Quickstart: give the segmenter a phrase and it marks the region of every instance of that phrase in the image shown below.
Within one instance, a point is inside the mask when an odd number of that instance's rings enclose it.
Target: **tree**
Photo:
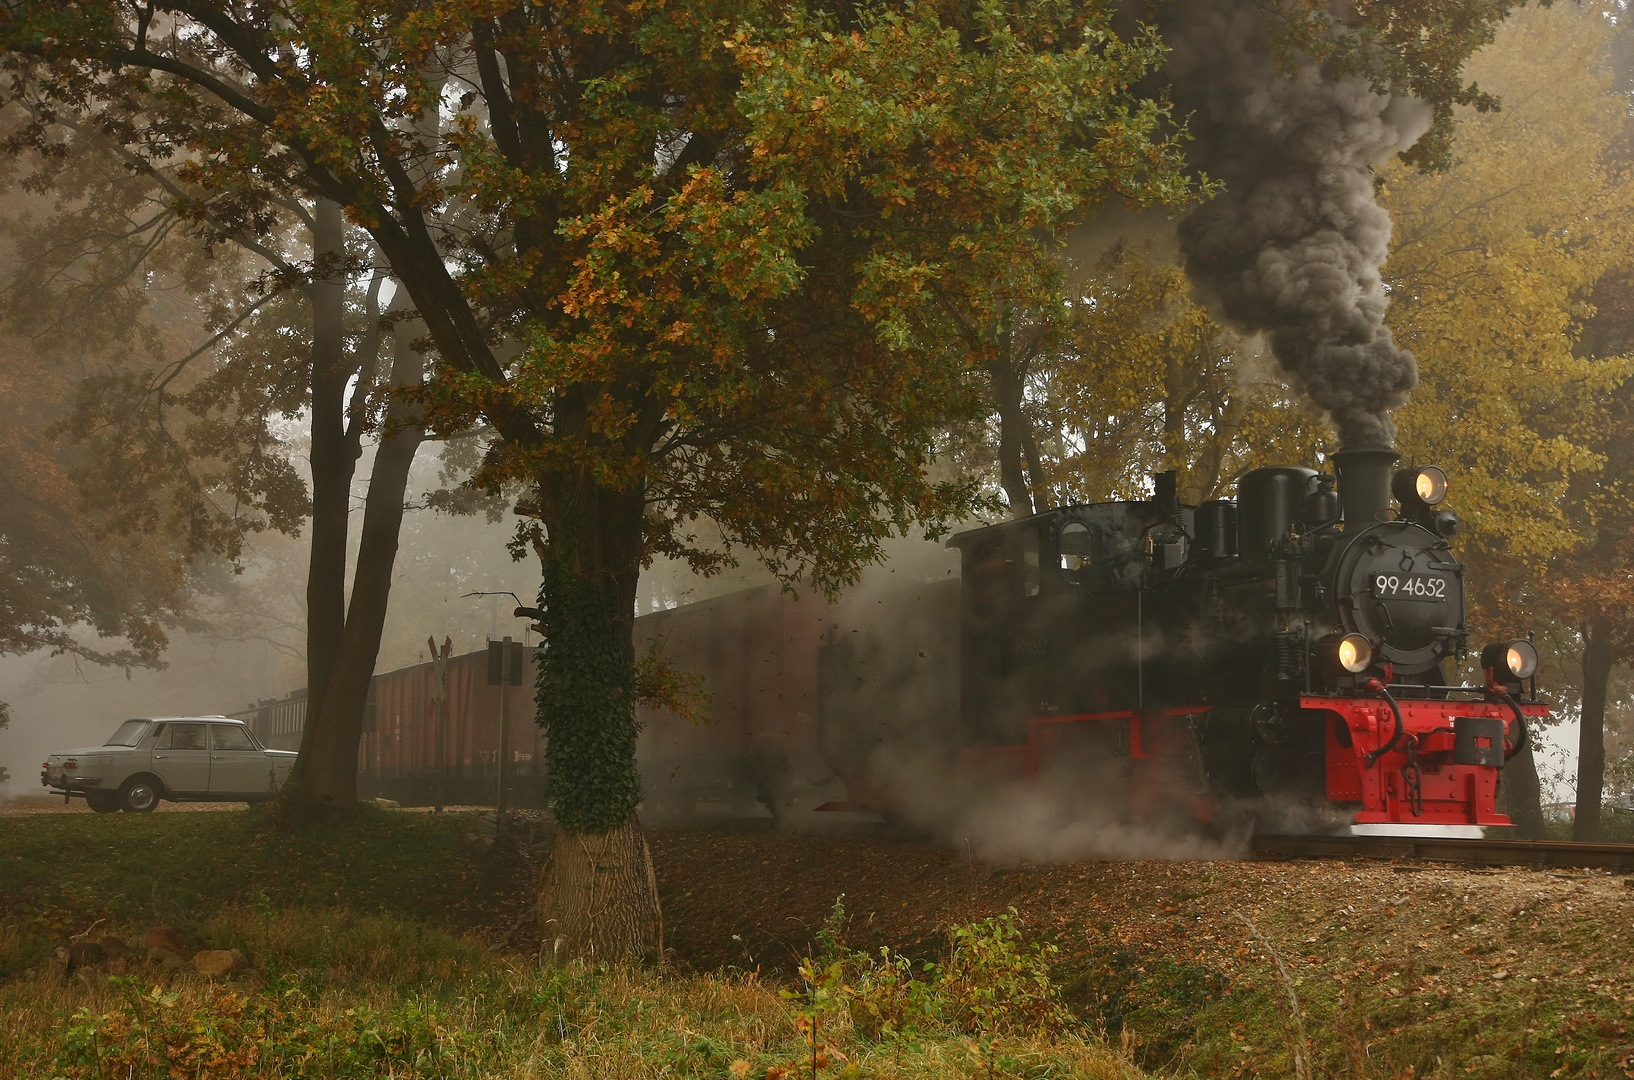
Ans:
[[[8,317],[0,338],[0,477],[0,654],[44,651],[126,669],[162,666],[170,631],[186,616],[196,592],[185,543],[169,530],[124,531],[102,488],[88,481],[95,460],[84,448],[64,445],[55,430],[72,418],[72,399],[86,384],[87,374],[142,328],[142,303],[71,260],[54,268],[58,281],[79,289],[74,317],[55,320],[37,308],[40,280],[31,270],[40,245],[27,223],[51,204],[23,184],[11,182],[0,204],[0,229],[5,235],[7,272],[0,282],[0,310]],[[168,335],[157,328],[142,337],[147,345],[173,341],[191,325],[189,304],[164,304]],[[94,228],[126,257],[131,249],[121,243],[125,231],[109,224],[130,206],[114,200],[100,206]],[[197,264],[183,253],[152,270],[168,283],[196,280]],[[79,169],[72,182],[94,185],[99,179]],[[0,725],[7,710],[0,702]],[[33,318],[13,317],[28,310]]]
[[[1220,497],[1242,472],[1260,464],[1314,459],[1321,429],[1255,348],[1256,343],[1226,330],[1189,296],[1190,284],[1180,267],[1118,244],[1082,273],[1055,340],[1036,364],[1032,414],[1041,434],[1042,478],[1047,500],[1055,504],[1141,496],[1152,473],[1176,469],[1181,497],[1189,504]]]
[[[210,3],[135,9],[106,4],[11,4],[3,32],[20,85],[57,109],[117,108],[130,124],[127,146],[189,154],[201,176],[257,193],[287,184],[342,205],[385,254],[436,344],[440,370],[427,391],[434,421],[448,429],[480,417],[502,437],[481,479],[530,485],[549,633],[537,693],[547,725],[558,838],[546,908],[569,952],[616,956],[658,949],[656,897],[635,818],[632,605],[641,562],[652,553],[679,554],[708,570],[710,558],[689,540],[686,523],[705,516],[784,575],[830,589],[850,580],[886,536],[918,519],[936,526],[969,505],[969,485],[929,481],[924,460],[937,430],[970,410],[969,358],[935,294],[977,311],[1003,302],[985,283],[1015,279],[1046,255],[1047,239],[1109,191],[1144,200],[1185,197],[1176,151],[1161,135],[1162,108],[1131,89],[1158,57],[1155,41],[1112,36],[1103,11],[1063,5],[810,11],[762,5],[443,5],[400,9],[334,1],[261,11]],[[146,125],[143,109],[164,95],[198,105],[163,132]],[[460,95],[439,95],[422,71],[434,56],[459,78]],[[447,229],[437,214],[455,201],[471,210],[466,225]],[[433,135],[415,122],[444,108],[452,118]],[[526,346],[513,362],[495,348],[505,338]]]
[[[1399,166],[1385,171],[1383,198],[1397,226],[1387,269],[1393,298],[1390,325],[1419,358],[1422,385],[1398,418],[1406,458],[1447,467],[1468,529],[1463,544],[1473,580],[1488,583],[1477,606],[1490,636],[1553,623],[1582,636],[1584,745],[1578,833],[1597,828],[1599,788],[1596,748],[1606,675],[1616,654],[1611,626],[1626,624],[1627,587],[1618,578],[1628,517],[1626,415],[1632,351],[1608,323],[1580,337],[1585,302],[1626,259],[1634,233],[1634,195],[1618,162],[1628,120],[1607,59],[1612,25],[1597,5],[1520,14],[1471,69],[1507,101],[1503,111],[1464,118],[1458,164],[1437,175],[1414,174]]]
[[[95,507],[87,505],[72,473],[74,462],[45,432],[61,416],[63,399],[71,392],[69,381],[42,360],[32,343],[9,336],[0,340],[0,477],[0,654],[23,654],[42,649],[119,667],[159,665],[169,629],[184,611],[188,589],[180,555],[162,536],[109,536]],[[7,721],[7,705],[0,701],[0,727]],[[86,628],[108,644],[87,642]]]
[[[191,162],[149,161],[94,130],[35,108],[28,117],[60,138],[34,156],[25,183],[56,198],[50,212],[12,223],[24,269],[6,304],[6,316],[24,332],[101,349],[103,356],[75,389],[79,403],[60,429],[83,449],[77,480],[105,508],[111,529],[129,537],[158,530],[176,536],[182,558],[222,557],[237,565],[247,534],[270,527],[293,533],[309,517],[311,538],[305,614],[309,721],[285,801],[354,805],[357,746],[385,614],[410,464],[424,435],[407,392],[422,382],[423,364],[403,293],[388,314],[379,309],[384,274],[370,270],[367,245],[349,244],[340,206],[279,198],[253,211],[240,190],[211,191],[198,183]],[[377,440],[350,600],[347,596],[348,538],[356,463],[371,432]],[[158,328],[168,313],[156,301],[155,272],[177,293],[197,297],[193,320],[208,332],[202,345]],[[279,418],[310,423],[310,495],[270,425]],[[116,317],[86,322],[87,305]]]

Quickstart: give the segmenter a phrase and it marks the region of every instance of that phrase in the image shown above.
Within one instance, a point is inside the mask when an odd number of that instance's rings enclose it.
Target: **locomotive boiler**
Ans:
[[[1500,770],[1527,736],[1527,721],[1549,713],[1536,697],[1537,651],[1526,638],[1493,642],[1481,650],[1483,685],[1456,685],[1450,674],[1469,649],[1463,570],[1450,547],[1459,519],[1444,506],[1448,478],[1435,466],[1395,470],[1395,451],[1362,446],[1333,453],[1334,476],[1299,467],[1258,468],[1239,479],[1236,499],[1181,505],[1172,473],[1157,477],[1152,499],[1070,506],[956,535],[948,542],[961,552],[959,759],[967,770],[1035,776],[1066,761],[1088,770],[1101,797],[1139,813],[1183,805],[1205,820],[1223,803],[1266,801],[1333,807],[1359,825],[1490,826],[1510,823],[1494,806]]]

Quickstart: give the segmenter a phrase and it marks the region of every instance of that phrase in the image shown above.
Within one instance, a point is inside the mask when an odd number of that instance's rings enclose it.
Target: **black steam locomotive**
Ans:
[[[1494,803],[1500,769],[1526,737],[1527,719],[1548,715],[1535,696],[1536,649],[1526,638],[1493,643],[1481,651],[1485,686],[1453,685],[1448,673],[1467,648],[1464,571],[1449,547],[1459,519],[1444,506],[1447,476],[1435,466],[1394,471],[1395,451],[1356,447],[1332,455],[1336,477],[1297,467],[1260,468],[1240,478],[1237,499],[1180,504],[1173,473],[1157,477],[1153,499],[1071,506],[957,535],[948,542],[961,551],[958,754],[967,764],[1031,776],[1067,760],[1096,768],[1093,783],[1102,794],[1141,810],[1184,802],[1203,819],[1222,801],[1284,797],[1351,810],[1355,824],[1504,825]]]

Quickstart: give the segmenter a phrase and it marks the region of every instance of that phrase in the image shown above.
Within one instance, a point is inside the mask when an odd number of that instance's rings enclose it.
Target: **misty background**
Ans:
[[[1193,477],[1190,500],[1224,494],[1237,473],[1266,462],[1308,463],[1327,436],[1306,397],[1343,432],[1360,439],[1390,437],[1389,410],[1403,405],[1416,374],[1385,320],[1386,287],[1378,272],[1392,224],[1374,200],[1376,190],[1413,182],[1386,159],[1421,134],[1428,120],[1411,102],[1375,96],[1361,78],[1314,91],[1311,72],[1286,85],[1269,83],[1267,60],[1250,43],[1254,4],[1224,0],[1182,4],[1170,30],[1177,104],[1197,110],[1197,161],[1228,182],[1228,193],[1176,225],[1161,214],[1129,215],[1112,206],[1068,243],[1074,271],[1089,292],[1079,304],[1085,341],[1111,355],[1139,344],[1138,334],[1197,324],[1196,350],[1210,382],[1138,386],[1149,393],[1131,404],[1116,379],[1163,382],[1162,372],[1097,370],[1080,356],[1036,365],[1022,404],[1039,432],[1044,464],[1032,481],[1041,504],[1138,495],[1152,471],[1177,462]],[[0,729],[0,764],[11,772],[10,795],[34,793],[38,762],[49,752],[99,742],[127,716],[228,712],[302,688],[307,533],[262,532],[248,537],[241,573],[206,557],[193,563],[190,606],[173,633],[161,669],[103,667],[71,655],[0,656],[0,698],[11,706],[11,725]],[[451,639],[457,655],[508,634],[533,643],[509,596],[465,597],[470,592],[512,592],[531,605],[538,585],[537,559],[508,552],[518,521],[506,499],[479,501],[458,516],[425,506],[428,493],[446,490],[468,474],[471,450],[428,441],[416,457],[377,671],[427,660],[426,638]],[[1505,96],[1509,116],[1537,124],[1544,90],[1521,65],[1528,47],[1566,20],[1604,18],[1627,37],[1616,16],[1559,8],[1524,13],[1470,68],[1481,84]],[[1548,802],[1570,801],[1576,758],[1579,669],[1570,632],[1547,638],[1540,682],[1562,702],[1560,722],[1543,732],[1539,763]],[[1354,227],[1337,247],[1306,249],[1247,284],[1234,271],[1264,246],[1254,231],[1306,227],[1287,221],[1310,192],[1351,207]],[[746,552],[738,566],[706,579],[662,558],[642,574],[637,614],[724,594],[773,580]],[[846,602],[858,603],[899,577],[956,573],[957,559],[937,545],[907,538],[892,545],[893,563],[869,569]],[[1339,354],[1325,352],[1281,304],[1278,284],[1300,276],[1330,288],[1321,298],[1323,333],[1348,326],[1364,345]],[[939,468],[978,476],[998,495],[995,424],[950,435]],[[1285,124],[1310,136],[1292,155],[1253,140],[1239,121],[1255,109],[1285,112]],[[159,295],[172,348],[198,337],[204,319]],[[1627,669],[1618,667],[1607,719],[1615,755],[1630,714]],[[305,437],[298,418],[277,428],[283,452],[300,473]],[[1122,294],[1155,280],[1161,296],[1148,309],[1119,309]],[[370,470],[367,450],[354,483],[352,546]],[[37,197],[11,192],[10,213],[40,204]],[[1222,402],[1214,414],[1194,410],[1211,392]],[[1549,176],[1513,176],[1514,187],[1546,183]],[[1450,505],[1459,509],[1462,476],[1454,471]],[[1420,386],[1421,405],[1433,401],[1438,389]],[[1372,373],[1346,384],[1335,372]],[[1074,378],[1097,392],[1075,397]]]

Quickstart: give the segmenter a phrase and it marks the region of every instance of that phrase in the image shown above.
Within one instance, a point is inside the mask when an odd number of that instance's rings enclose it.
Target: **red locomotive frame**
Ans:
[[[1517,710],[1530,721],[1548,719],[1548,705],[1489,701],[1405,699],[1394,703],[1401,716],[1401,733],[1392,740],[1397,714],[1383,697],[1300,696],[1300,709],[1313,722],[1325,725],[1325,793],[1330,803],[1361,804],[1352,821],[1358,825],[1507,826],[1512,822],[1495,808],[1500,766],[1455,762],[1456,719],[1486,719],[1508,725]],[[1026,743],[970,749],[962,754],[966,768],[993,771],[1012,778],[1036,779],[1061,731],[1073,725],[1126,724],[1128,755],[1136,765],[1129,792],[1130,810],[1140,816],[1163,804],[1188,803],[1192,816],[1201,823],[1214,819],[1214,796],[1191,793],[1177,799],[1175,770],[1164,765],[1186,755],[1191,745],[1190,719],[1208,714],[1210,705],[1154,710],[1122,710],[1031,718]],[[1476,736],[1498,761],[1506,760],[1516,749],[1505,737],[1492,747]]]

